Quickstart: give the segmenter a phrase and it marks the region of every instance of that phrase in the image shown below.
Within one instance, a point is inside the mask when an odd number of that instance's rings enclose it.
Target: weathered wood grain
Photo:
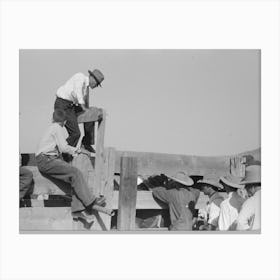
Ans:
[[[83,112],[80,114],[79,114],[77,118],[78,122],[78,123],[93,122],[94,122],[98,120],[98,116],[99,110],[97,107],[90,107],[87,111]]]
[[[97,133],[96,149],[95,168],[95,174],[94,189],[98,191],[100,193],[103,186],[102,185],[102,178],[104,177],[105,159],[104,147],[105,127],[105,117],[106,113],[103,109],[103,117],[102,121],[98,122]]]
[[[118,217],[117,226],[118,230],[133,230],[135,227],[136,204],[137,194],[137,174],[138,176],[137,167],[137,159],[130,157],[122,157],[121,162],[121,171],[119,196],[118,213]]]

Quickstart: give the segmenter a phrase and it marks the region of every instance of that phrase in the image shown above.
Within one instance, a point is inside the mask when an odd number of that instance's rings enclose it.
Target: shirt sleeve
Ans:
[[[53,135],[55,139],[55,141],[59,151],[62,153],[74,154],[77,149],[76,147],[71,147],[73,146],[68,145],[64,137],[62,127],[60,127],[56,126],[54,131]]]
[[[230,215],[229,217],[229,212],[227,208],[227,205],[225,203],[221,203],[219,219],[218,220],[218,224],[219,230],[228,230],[230,225],[229,226]]]
[[[254,214],[254,210],[253,206],[252,199],[249,198],[247,201],[245,201],[238,216],[237,221],[237,230],[246,230],[250,229],[250,221]]]
[[[220,213],[220,209],[215,203],[211,203],[209,209],[209,216],[208,223],[216,227],[218,226],[218,221]]]
[[[74,91],[76,95],[79,104],[85,105],[84,95],[84,91],[86,90],[86,88],[85,82],[83,76],[77,76],[74,82]]]

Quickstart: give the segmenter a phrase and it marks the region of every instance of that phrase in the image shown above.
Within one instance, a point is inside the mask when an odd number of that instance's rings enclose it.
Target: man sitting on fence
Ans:
[[[151,181],[147,180],[148,186],[152,189],[154,197],[164,203],[168,204],[171,223],[169,230],[192,230],[193,222],[193,218],[195,205],[198,199],[200,191],[197,189],[190,187],[193,183],[193,181],[186,173],[181,171],[175,174],[174,176],[164,179],[164,175],[160,175],[159,180],[161,177],[163,185],[151,188]]]
[[[36,155],[36,159],[39,171],[44,175],[51,178],[58,179],[71,184],[73,193],[72,198],[72,213],[73,217],[77,217],[82,219],[89,223],[95,219],[91,212],[93,205],[103,206],[105,203],[105,197],[95,197],[90,191],[81,171],[75,167],[60,159],[60,153],[67,153],[74,156],[82,152],[84,153],[88,153],[86,150],[73,147],[67,144],[65,137],[64,139],[63,127],[66,121],[66,113],[62,110],[56,109],[53,114],[53,122],[46,132],[41,141]]]

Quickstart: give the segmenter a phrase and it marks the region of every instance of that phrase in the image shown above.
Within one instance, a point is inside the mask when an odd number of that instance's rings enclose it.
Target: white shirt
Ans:
[[[57,90],[56,96],[66,100],[71,101],[76,104],[85,104],[85,97],[88,93],[89,78],[88,77],[82,73],[78,73],[73,76],[62,86]]]
[[[237,220],[237,230],[260,230],[261,226],[261,190],[258,190],[254,195],[246,200],[242,206],[242,207]]]
[[[228,197],[228,198],[223,201],[220,206],[220,214],[219,218],[218,223],[219,230],[234,230],[235,228],[234,226],[236,222],[238,215],[238,210],[230,204],[230,200],[232,197],[233,193],[231,192]]]
[[[63,127],[61,126],[57,123],[52,123],[42,138],[39,144],[38,151],[37,149],[36,155],[38,155],[41,153],[48,155],[58,155],[60,151],[60,153],[65,153],[74,154],[77,149],[76,147],[73,147],[67,144],[66,140],[64,136]]]
[[[207,210],[208,221],[207,219],[208,224],[210,224],[216,227],[218,227],[218,222],[220,214],[220,205],[224,199],[218,192],[216,192],[209,198],[209,202],[207,206]]]

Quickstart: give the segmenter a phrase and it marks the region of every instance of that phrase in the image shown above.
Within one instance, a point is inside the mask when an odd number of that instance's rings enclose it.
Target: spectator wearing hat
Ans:
[[[233,176],[230,174],[220,178],[220,182],[224,188],[228,195],[228,197],[221,203],[220,208],[220,214],[218,222],[218,226],[219,230],[236,230],[237,218],[243,204],[247,197],[247,193],[243,185],[240,186],[241,178]]]
[[[65,138],[64,139],[63,127],[66,121],[66,114],[64,110],[56,109],[53,114],[53,122],[48,129],[40,141],[38,149],[36,153],[36,160],[39,171],[45,176],[63,181],[71,184],[72,190],[72,202],[71,206],[72,210],[72,216],[80,218],[88,222],[93,222],[94,217],[91,212],[93,204],[103,206],[105,202],[105,197],[97,197],[92,194],[84,178],[82,173],[79,169],[60,159],[60,153],[67,153],[74,156],[82,152],[87,153],[89,152],[68,145]]]
[[[96,69],[92,71],[88,71],[89,75],[87,76],[82,73],[78,73],[73,76],[62,86],[57,90],[56,95],[56,100],[54,106],[55,109],[63,109],[66,113],[66,122],[65,126],[67,130],[69,135],[67,139],[67,143],[74,148],[78,143],[81,134],[79,128],[77,118],[77,114],[82,111],[86,111],[89,107],[88,100],[89,93],[89,89],[93,89],[97,87],[97,86],[101,86],[101,82],[104,80],[104,76],[100,70]],[[85,135],[83,138],[82,143],[87,150],[91,152],[95,152],[91,145],[94,144],[94,122],[88,122],[84,124]],[[98,120],[102,119],[102,111],[100,108],[98,115]]]
[[[193,218],[195,209],[195,205],[198,199],[200,192],[199,190],[192,187],[194,181],[184,172],[180,171],[173,176],[169,177],[168,181],[163,186],[159,186],[152,189],[154,197],[167,204],[169,208],[169,211],[171,224],[169,228],[171,230],[183,230],[187,231],[192,230],[193,222]]]
[[[241,183],[243,185],[245,185],[245,189],[247,190],[249,197],[242,206],[241,210],[237,219],[237,230],[261,230],[261,167],[258,165],[252,165],[245,168],[245,176]]]
[[[218,227],[218,221],[220,214],[220,206],[224,198],[220,193],[221,190],[223,190],[223,186],[219,183],[217,179],[210,175],[206,175],[202,179],[198,181],[196,185],[200,190],[202,192],[209,197],[209,200],[206,207],[206,212],[207,216],[206,220],[206,224],[200,227],[200,230],[216,230]]]

